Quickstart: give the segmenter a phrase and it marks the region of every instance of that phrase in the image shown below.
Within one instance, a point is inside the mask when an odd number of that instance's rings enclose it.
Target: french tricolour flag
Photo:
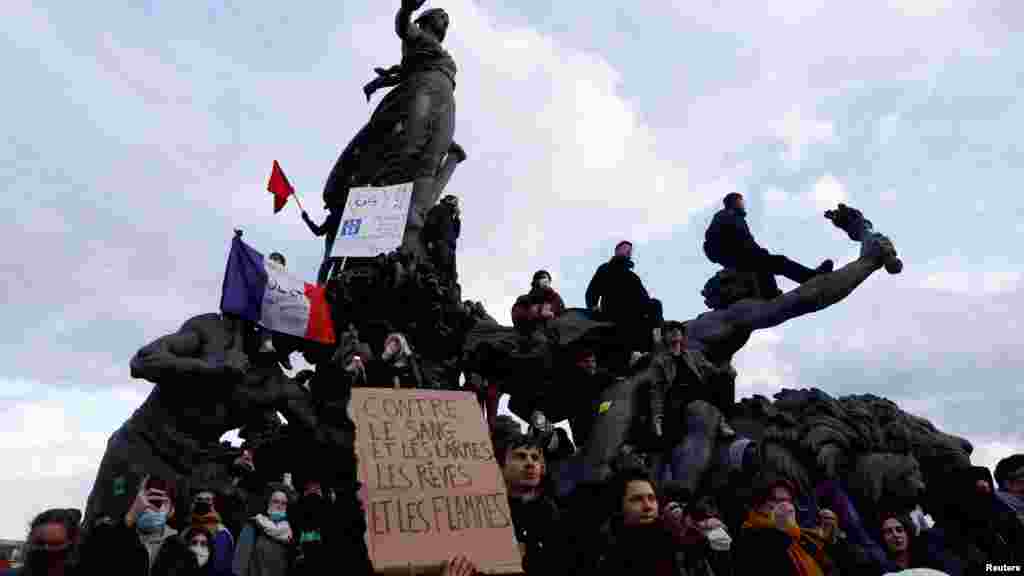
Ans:
[[[282,266],[259,253],[236,236],[232,242],[222,289],[221,310],[259,323],[267,329],[327,344],[335,343],[335,335],[324,287],[304,282],[288,274]]]

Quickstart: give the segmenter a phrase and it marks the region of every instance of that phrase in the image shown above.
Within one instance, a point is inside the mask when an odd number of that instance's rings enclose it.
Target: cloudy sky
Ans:
[[[826,257],[842,264],[856,257],[857,247],[821,218],[821,211],[843,200],[862,209],[896,244],[907,266],[902,276],[875,275],[839,307],[757,335],[737,359],[741,394],[772,393],[783,387],[819,387],[833,394],[879,393],[976,443],[975,461],[989,465],[1010,451],[1022,451],[1021,338],[1024,156],[1017,133],[1024,124],[1024,5],[1016,1],[900,0],[755,2],[748,0],[642,0],[630,3],[444,0],[453,21],[447,44],[459,64],[457,138],[470,154],[448,187],[463,198],[464,222],[459,254],[465,292],[502,319],[537,268],[550,269],[567,304],[582,305],[586,282],[620,238],[634,239],[637,270],[672,319],[688,319],[704,309],[698,290],[714,269],[699,251],[703,231],[722,195],[733,190],[747,194],[753,229],[763,244],[814,266]],[[83,506],[106,440],[148,393],[150,384],[129,378],[128,361],[136,349],[198,313],[216,310],[229,241],[236,226],[257,249],[284,251],[293,270],[313,279],[323,245],[309,236],[293,205],[275,217],[264,185],[273,159],[279,159],[314,218],[321,218],[319,191],[338,153],[372,111],[359,91],[374,67],[396,63],[401,51],[391,23],[398,2],[325,2],[296,9],[279,2],[113,2],[104,4],[8,0],[0,5],[0,62],[9,86],[0,93],[7,137],[0,142],[0,184],[11,204],[0,216],[3,312],[12,329],[0,337],[1,537],[22,537],[30,515],[54,505]]]

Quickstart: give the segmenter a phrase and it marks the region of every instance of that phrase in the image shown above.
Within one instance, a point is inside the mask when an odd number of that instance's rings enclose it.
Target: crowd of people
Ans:
[[[863,516],[849,500],[836,499],[808,511],[798,482],[780,475],[758,474],[749,497],[710,491],[677,481],[687,476],[686,440],[693,433],[683,415],[700,401],[728,415],[733,389],[715,382],[735,379],[735,372],[710,362],[688,345],[685,323],[665,322],[660,301],[653,299],[634,270],[631,242],[623,241],[597,270],[586,290],[586,310],[595,318],[614,326],[618,349],[597,351],[586,347],[573,350],[572,389],[564,386],[511,397],[512,412],[530,415],[527,430],[509,416],[489,417],[495,458],[505,482],[514,530],[526,575],[719,576],[757,574],[805,576],[880,575],[911,569],[930,569],[953,576],[981,571],[1019,571],[1024,559],[1024,453],[1000,460],[993,477],[984,466],[951,472],[956,492],[937,524],[918,505]],[[101,516],[85,525],[78,510],[49,509],[32,520],[17,576],[60,576],[82,574],[245,576],[303,576],[339,572],[368,574],[373,572],[366,548],[350,544],[362,540],[365,524],[351,521],[351,514],[329,483],[308,473],[267,483],[255,474],[259,453],[245,446],[231,469],[231,486],[189,486],[188,498],[180,498],[177,479],[145,475],[127,512]],[[667,455],[660,465],[624,451],[608,479],[560,491],[551,471],[591,442],[595,419],[608,409],[599,394],[629,373],[646,375],[650,428],[641,432],[648,451]],[[755,276],[765,299],[778,295],[775,273],[802,283],[833,270],[829,260],[812,270],[759,247],[749,232],[742,195],[730,194],[706,233],[705,251],[711,260]],[[340,365],[350,386],[433,387],[420,369],[417,354],[404,333],[389,332],[377,357],[351,330],[337,347],[347,351]],[[548,271],[535,272],[528,292],[516,299],[510,313],[524,346],[551,344],[548,325],[568,311]],[[461,225],[457,199],[447,195],[426,216],[424,239],[427,255],[454,284],[456,243]],[[451,550],[451,560],[436,569],[450,576],[467,576],[477,571],[463,550]],[[316,397],[327,393],[311,370],[294,377]],[[319,397],[319,405],[347,404],[347,395],[337,390],[337,375],[330,374],[332,398]],[[263,345],[288,368],[289,347],[274,350],[276,340],[267,333]],[[735,435],[725,417],[713,420],[716,430],[728,438]],[[335,233],[316,226],[303,214],[315,234]],[[573,436],[552,423],[568,420]],[[283,267],[284,255],[270,255]]]
[[[965,525],[934,525],[925,517],[893,512],[883,513],[877,526],[862,526],[844,510],[819,509],[815,525],[801,526],[797,519],[798,488],[785,478],[760,478],[740,524],[730,526],[720,512],[722,494],[685,494],[669,483],[661,485],[643,467],[624,465],[591,498],[586,508],[569,507],[553,495],[547,467],[551,452],[550,438],[535,427],[524,433],[516,422],[502,415],[493,429],[494,453],[505,481],[514,528],[526,575],[586,574],[590,575],[715,576],[757,574],[790,575],[888,574],[925,567],[947,575],[974,574],[974,569],[1012,571],[1022,564],[1024,521],[1024,454],[1011,455],[997,464],[994,487],[987,469],[974,466],[965,476]],[[82,541],[81,514],[76,510],[56,509],[43,512],[31,522],[22,566],[10,572],[20,576],[68,576],[79,574],[246,576],[279,576],[325,574],[337,572],[370,574],[367,561],[342,557],[331,543],[340,536],[332,525],[331,493],[313,478],[303,480],[298,491],[288,483],[270,483],[247,501],[200,487],[191,494],[189,511],[180,517],[175,508],[176,484],[166,479],[146,477],[126,515],[98,523]],[[473,564],[453,549],[452,561],[441,567],[442,573],[461,576],[476,573]],[[242,458],[252,464],[251,453]]]

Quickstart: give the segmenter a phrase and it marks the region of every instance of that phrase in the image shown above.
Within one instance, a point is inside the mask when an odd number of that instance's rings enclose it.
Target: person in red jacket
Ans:
[[[511,310],[511,315],[514,326],[526,332],[532,332],[535,327],[544,321],[553,319],[562,315],[566,309],[564,302],[560,296],[551,286],[551,274],[544,270],[539,270],[533,276],[530,293],[519,296]]]

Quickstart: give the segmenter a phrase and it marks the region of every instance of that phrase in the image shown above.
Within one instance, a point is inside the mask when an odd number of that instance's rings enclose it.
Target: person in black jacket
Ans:
[[[495,428],[493,441],[496,459],[501,469],[506,484],[514,530],[523,558],[524,573],[530,576],[567,574],[571,568],[570,542],[561,521],[561,514],[553,499],[546,492],[546,462],[544,452],[537,435],[522,434],[520,430],[506,425]]]
[[[781,294],[775,279],[775,275],[781,275],[795,282],[801,284],[820,274],[831,272],[834,265],[831,260],[825,260],[816,270],[806,267],[782,255],[772,254],[758,244],[754,238],[746,221],[745,201],[742,195],[734,192],[727,195],[723,200],[724,208],[715,215],[705,234],[704,251],[710,262],[740,271],[756,273],[761,294],[765,298],[773,298]]]
[[[453,283],[457,281],[456,258],[456,244],[460,234],[461,226],[460,210],[457,196],[447,195],[428,212],[422,234],[424,243],[431,258],[440,271]]]
[[[318,225],[313,222],[306,211],[302,210],[301,217],[315,237],[326,236],[324,258],[318,273],[318,284],[322,285],[326,283],[332,265],[340,259],[331,256],[332,251],[341,222],[345,203],[337,204],[326,204],[328,215],[322,225]]]
[[[614,256],[607,262],[598,267],[586,290],[586,305],[599,319],[617,323],[627,352],[649,352],[653,347],[654,342],[660,339],[660,327],[663,320],[661,302],[650,297],[640,278],[633,270],[632,243],[626,240],[616,244]],[[622,368],[623,362],[613,362],[616,368]]]

